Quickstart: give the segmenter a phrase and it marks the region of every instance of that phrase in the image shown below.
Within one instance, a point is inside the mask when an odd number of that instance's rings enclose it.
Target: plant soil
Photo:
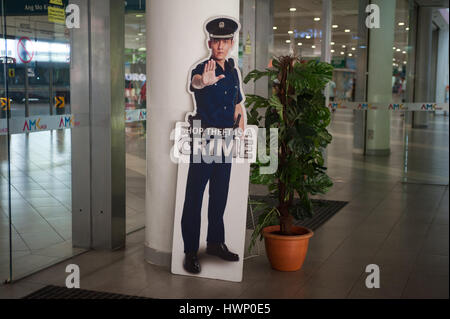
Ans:
[[[283,236],[296,236],[303,235],[308,233],[306,230],[305,232],[298,234],[300,233],[292,233],[292,232],[288,234],[282,233],[281,231],[277,231],[275,232],[271,232],[271,234],[273,234]]]

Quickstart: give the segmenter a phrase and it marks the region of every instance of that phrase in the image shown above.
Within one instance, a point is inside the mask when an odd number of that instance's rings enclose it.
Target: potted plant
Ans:
[[[306,256],[309,239],[313,234],[312,230],[294,225],[294,220],[300,220],[312,216],[313,206],[310,195],[325,194],[333,184],[327,174],[324,165],[323,151],[333,138],[327,130],[331,118],[329,109],[325,105],[324,89],[332,77],[333,68],[330,64],[316,61],[305,61],[293,56],[283,56],[272,60],[272,67],[263,71],[253,70],[245,78],[244,83],[267,76],[272,85],[272,95],[268,98],[255,95],[247,95],[248,122],[268,130],[272,128],[278,128],[278,168],[274,174],[261,174],[259,168],[265,165],[259,162],[253,163],[250,178],[251,183],[268,185],[269,195],[275,203],[255,202],[257,210],[263,211],[259,218],[251,239],[249,250],[253,247],[258,237],[265,240],[266,253],[273,268],[284,271],[294,271],[300,269]],[[266,147],[269,151],[271,142],[267,139]]]

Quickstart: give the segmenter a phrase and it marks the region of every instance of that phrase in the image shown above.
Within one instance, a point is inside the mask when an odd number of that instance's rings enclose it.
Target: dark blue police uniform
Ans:
[[[197,252],[199,244],[202,201],[206,185],[209,181],[208,228],[207,243],[225,243],[223,216],[227,201],[231,168],[232,163],[227,161],[207,163],[202,159],[200,163],[193,163],[192,154],[188,174],[181,226],[185,253]],[[197,90],[190,85],[190,90],[194,93],[197,110],[196,119],[200,120],[202,128],[232,128],[234,124],[235,105],[242,102],[242,95],[240,91],[240,84],[238,74],[233,61],[227,60],[224,69],[217,63],[215,72],[216,76],[225,75],[225,77],[214,84]],[[199,64],[192,72],[191,79],[197,74],[203,74],[204,67],[208,60]]]

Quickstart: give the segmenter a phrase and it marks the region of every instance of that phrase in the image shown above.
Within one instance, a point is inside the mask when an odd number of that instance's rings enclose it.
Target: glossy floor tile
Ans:
[[[72,248],[72,228],[71,211],[72,207],[71,180],[71,138],[69,129],[50,132],[40,132],[29,134],[20,134],[11,136],[10,158],[11,186],[10,191],[8,186],[7,157],[4,151],[0,156],[0,282],[9,277],[9,264],[11,259],[13,270],[13,278],[17,279],[83,251],[84,250]],[[145,154],[145,140],[142,135],[131,134],[135,141],[126,145],[133,145],[138,148],[134,153],[130,153],[128,163],[132,169],[127,169],[127,223],[126,227],[127,233],[144,227],[145,191],[145,160],[135,156]],[[9,232],[8,201],[11,196],[11,209],[12,261],[9,252]],[[140,150],[144,144],[144,151]]]
[[[328,194],[316,197],[325,199],[350,201],[343,209],[317,230],[311,240],[305,264],[300,271],[288,273],[272,270],[264,252],[264,244],[260,245],[259,252],[245,258],[243,282],[237,283],[172,275],[170,269],[147,264],[144,259],[144,229],[128,234],[126,249],[112,252],[90,251],[49,268],[10,285],[0,287],[0,297],[20,297],[47,284],[64,285],[66,264],[73,263],[80,265],[82,288],[158,298],[414,298],[448,298],[449,188],[448,148],[449,132],[448,116],[430,115],[429,127],[425,129],[413,129],[406,126],[401,113],[393,113],[391,125],[391,155],[384,157],[365,157],[353,151],[353,111],[337,110],[330,127],[334,139],[327,151],[328,172],[335,184]],[[138,229],[143,226],[145,206],[145,138],[137,129],[127,131],[127,228]],[[43,196],[38,179],[29,180],[28,172],[21,175],[13,195],[20,198],[24,192],[30,196],[31,203],[17,204],[18,218],[24,220],[42,215],[48,220],[48,226],[62,234],[63,219],[56,209],[66,206],[48,206],[44,215],[39,211]],[[366,281],[370,273],[365,271],[368,265],[378,265],[380,273],[380,288],[367,288]],[[19,225],[13,238],[24,249],[16,252],[18,258],[26,258],[30,251],[20,230],[27,230],[26,223]],[[38,248],[37,252],[56,258],[71,246],[64,242],[55,242],[51,248]],[[257,185],[250,185],[251,194],[265,195],[265,189]],[[44,176],[40,176],[50,187],[52,182]],[[34,259],[32,263],[39,264],[42,260]],[[0,225],[5,225],[4,219],[0,219]],[[45,238],[50,242],[58,238]],[[47,227],[38,223],[40,229]],[[248,245],[250,230],[247,234]]]

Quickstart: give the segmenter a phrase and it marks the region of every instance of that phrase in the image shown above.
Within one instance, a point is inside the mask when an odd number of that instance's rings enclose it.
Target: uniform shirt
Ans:
[[[216,76],[225,75],[225,77],[214,84],[200,89],[196,89],[190,84],[190,91],[194,93],[197,111],[197,115],[202,122],[202,127],[232,128],[234,124],[234,114],[236,104],[242,103],[242,96],[240,90],[240,84],[237,70],[227,60],[225,63],[225,71],[217,62],[215,72]],[[191,83],[193,77],[198,74],[202,76],[204,69],[204,65],[210,60],[206,60],[196,66],[191,75]]]

